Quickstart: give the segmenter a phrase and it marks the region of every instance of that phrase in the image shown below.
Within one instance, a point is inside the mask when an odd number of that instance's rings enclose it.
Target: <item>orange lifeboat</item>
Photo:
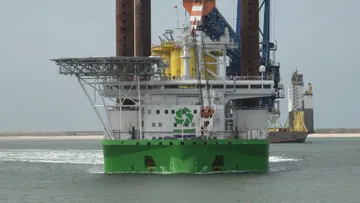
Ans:
[[[215,111],[207,106],[205,108],[201,109],[200,114],[201,117],[205,117],[206,118],[210,117],[210,118],[213,116],[214,112]]]

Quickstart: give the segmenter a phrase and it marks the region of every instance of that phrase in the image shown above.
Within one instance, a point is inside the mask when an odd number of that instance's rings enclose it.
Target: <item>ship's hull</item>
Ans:
[[[268,132],[270,143],[304,143],[309,133],[307,132]]]
[[[102,140],[104,159],[104,169],[105,173],[120,173],[133,172],[137,173],[148,172],[173,173],[200,173],[216,171],[223,171],[268,172],[269,144],[269,140],[261,140]]]

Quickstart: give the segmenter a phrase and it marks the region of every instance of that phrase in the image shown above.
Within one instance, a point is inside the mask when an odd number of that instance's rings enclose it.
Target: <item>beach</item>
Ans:
[[[360,137],[360,133],[326,133],[322,134],[318,133],[314,133],[316,134],[309,134],[308,137],[315,138],[345,138]]]
[[[89,135],[73,136],[63,135],[61,136],[0,136],[0,142],[1,140],[5,141],[26,140],[101,140],[103,139],[103,135]]]
[[[72,133],[71,132],[69,136],[69,133],[51,132],[48,133],[44,132],[33,133],[35,132],[31,133],[0,133],[0,141],[3,140],[9,140],[7,141],[16,140],[101,140],[103,139],[103,135],[97,132],[98,133]],[[360,137],[360,133],[316,133],[314,134],[309,134],[308,137],[311,138],[349,138]]]
[[[59,131],[57,132],[0,132],[0,141],[3,140],[9,140],[7,141],[16,140],[102,140],[103,138],[103,133],[98,131],[83,131],[63,132]]]

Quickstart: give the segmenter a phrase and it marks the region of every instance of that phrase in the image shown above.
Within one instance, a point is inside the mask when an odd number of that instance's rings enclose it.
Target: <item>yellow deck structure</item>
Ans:
[[[296,111],[292,112],[293,116],[289,115],[292,114],[289,112],[288,118],[283,126],[277,121],[273,123],[272,128],[271,126],[268,130],[268,132],[308,132],[308,129],[306,128],[305,121],[305,116],[304,111]],[[293,118],[292,122],[290,120],[292,116]],[[291,122],[292,124],[292,126],[290,126],[290,124]],[[276,125],[277,123],[278,125],[278,126]]]
[[[153,47],[152,50],[152,56],[158,56],[162,57],[165,63],[169,65],[169,67],[165,68],[164,75],[172,79],[178,79],[184,75],[184,63],[182,59],[182,48],[174,42],[165,42]],[[217,56],[221,56],[222,52],[214,51],[210,53],[203,53],[203,59],[205,68],[217,75]],[[196,63],[195,48],[193,47],[189,49],[190,57],[190,74],[192,78],[196,79]],[[205,69],[202,72],[203,76],[205,73]]]

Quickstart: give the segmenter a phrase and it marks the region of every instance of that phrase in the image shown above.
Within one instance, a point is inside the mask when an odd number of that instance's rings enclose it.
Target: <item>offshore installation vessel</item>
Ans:
[[[61,75],[75,75],[104,127],[103,152],[105,173],[139,172],[186,173],[221,171],[255,171],[264,172],[268,171],[269,146],[268,133],[268,116],[275,111],[273,105],[275,99],[282,98],[279,69],[279,64],[270,60],[270,52],[276,50],[276,45],[270,42],[270,0],[242,0],[238,2],[238,15],[236,32],[230,25],[216,7],[215,0],[183,0],[183,5],[189,15],[189,24],[176,30],[180,32],[175,39],[171,30],[166,33],[158,46],[151,47],[151,18],[150,0],[136,1],[130,0],[124,1],[116,0],[116,57],[62,58],[52,60],[59,66]],[[262,34],[261,50],[259,50],[259,9],[264,9],[264,28]],[[94,89],[94,97],[88,92],[87,85]],[[100,97],[101,105],[96,105],[96,92]],[[105,107],[104,115],[99,112],[98,107]]]
[[[303,75],[296,70],[293,73],[291,77],[291,83],[288,89],[288,117],[283,127],[279,121],[273,122],[273,127],[269,128],[269,139],[271,143],[304,143],[308,135],[315,132],[314,129],[314,122],[313,97],[312,84],[308,82],[308,89],[304,92],[304,84]],[[275,125],[278,124],[278,127]]]

